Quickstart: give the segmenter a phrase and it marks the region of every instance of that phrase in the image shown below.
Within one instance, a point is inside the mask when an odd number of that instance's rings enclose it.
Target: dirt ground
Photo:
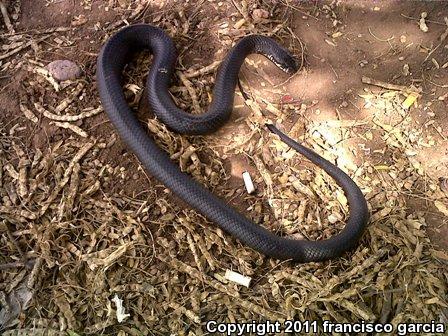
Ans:
[[[14,336],[19,329],[23,334],[206,335],[206,323],[212,319],[224,322],[305,320],[343,322],[362,321],[380,323],[430,322],[447,324],[448,192],[448,4],[442,1],[351,1],[235,0],[229,1],[13,0],[4,2],[12,25],[0,24],[0,332]],[[129,152],[102,111],[95,82],[96,57],[104,41],[125,24],[147,22],[165,29],[178,47],[179,59],[171,92],[179,107],[195,114],[209,106],[217,65],[232,45],[245,35],[256,33],[273,37],[295,54],[302,64],[300,71],[289,77],[260,55],[249,56],[240,74],[242,85],[252,98],[245,103],[238,89],[232,119],[215,134],[200,137],[176,135],[155,119],[145,100],[145,76],[151,64],[148,53],[139,53],[124,71],[124,89],[130,105],[162,148],[189,174],[254,221],[280,234],[309,239],[326,239],[341,229],[347,216],[346,200],[340,188],[324,173],[283,145],[262,125],[269,120],[346,171],[365,193],[371,214],[368,231],[357,249],[340,259],[323,263],[297,264],[272,260],[246,247],[189,208],[143,170],[135,156]],[[45,71],[46,64],[59,59],[69,59],[83,68],[80,79],[57,83]],[[225,279],[226,270],[232,270],[252,278],[249,289]],[[255,194],[247,195],[240,174],[248,170],[258,188]],[[122,321],[117,320],[118,305],[113,297],[118,295],[128,316]]]

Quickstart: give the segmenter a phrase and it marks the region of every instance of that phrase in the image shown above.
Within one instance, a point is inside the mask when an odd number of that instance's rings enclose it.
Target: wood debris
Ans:
[[[447,136],[439,114],[447,90],[440,74],[448,65],[442,54],[446,26],[442,19],[424,17],[425,24],[432,30],[418,47],[413,36],[398,39],[374,37],[376,43],[386,46],[384,55],[360,55],[361,72],[381,71],[391,57],[397,57],[397,73],[390,73],[390,83],[364,77],[362,83],[379,87],[351,88],[327,109],[301,89],[302,79],[313,81],[313,53],[305,51],[310,39],[299,40],[294,24],[322,24],[329,29],[319,42],[322,48],[338,50],[357,39],[345,24],[341,6],[337,1],[308,6],[287,1],[255,1],[251,0],[170,2],[106,1],[109,14],[120,19],[105,23],[84,22],[87,16],[74,16],[68,19],[72,26],[2,33],[1,70],[13,79],[16,72],[24,75],[20,84],[17,117],[0,126],[0,306],[4,306],[5,296],[25,286],[32,295],[31,306],[17,315],[13,326],[2,335],[21,333],[151,335],[202,335],[205,322],[218,317],[224,322],[305,320],[353,323],[358,320],[397,324],[417,321],[419,316],[440,322],[447,305],[446,252],[428,240],[429,228],[434,229],[425,209],[442,224],[448,216],[448,196],[444,179],[433,178],[426,155],[434,156]],[[323,240],[342,231],[348,216],[347,197],[330,177],[264,130],[266,121],[279,123],[292,137],[343,168],[355,180],[367,198],[372,220],[359,246],[343,258],[321,263],[298,264],[270,259],[242,244],[192,209],[177,201],[173,194],[143,170],[109,126],[102,127],[108,118],[86,119],[102,113],[93,79],[99,45],[121,26],[141,21],[151,22],[169,32],[179,49],[178,78],[170,92],[177,105],[193,113],[209,106],[216,71],[224,55],[238,39],[251,33],[272,36],[300,58],[303,69],[294,77],[278,81],[276,68],[263,58],[251,55],[240,73],[248,99],[236,90],[235,113],[238,117],[217,134],[202,136],[177,135],[155,118],[146,121],[150,135],[183,171],[246,215],[255,224],[292,239]],[[41,62],[49,55],[78,52],[79,35],[73,26],[91,30],[94,50],[80,49],[86,79],[59,83],[50,79]],[[133,110],[142,112],[146,73],[152,62],[147,54],[139,56],[123,70],[124,93]],[[247,195],[241,173],[249,169],[258,192]],[[326,60],[331,81],[315,83],[329,86],[342,79]],[[96,9],[92,0],[83,0],[79,6]],[[60,132],[48,123],[71,130]],[[364,32],[358,39],[372,41]],[[414,60],[427,58],[421,67]],[[198,55],[211,55],[209,60],[199,59]],[[421,18],[411,18],[416,28]],[[408,56],[411,50],[424,55]],[[51,36],[45,44],[38,40]],[[87,138],[87,131],[98,140]],[[189,53],[198,47],[200,54]],[[235,274],[225,277],[226,270]]]
[[[78,126],[70,123],[68,122],[63,122],[53,121],[55,122],[51,122],[58,127],[64,128],[65,129],[69,129],[80,136],[86,138],[88,137],[88,134]]]
[[[38,123],[38,119],[36,115],[34,115],[34,114],[25,104],[21,103],[20,104],[19,106],[21,111],[22,111],[26,118],[30,120],[35,123]]]
[[[39,103],[35,102],[34,106],[38,112],[42,114],[49,119],[57,121],[61,121],[72,122],[80,120],[91,117],[98,114],[102,112],[103,110],[102,106],[92,109],[88,109],[77,115],[60,115],[54,114],[50,112],[46,109]]]
[[[0,1],[0,10],[3,17],[4,22],[7,29],[8,29],[9,33],[15,33],[14,27],[13,26],[9,17],[7,9],[3,1]]]

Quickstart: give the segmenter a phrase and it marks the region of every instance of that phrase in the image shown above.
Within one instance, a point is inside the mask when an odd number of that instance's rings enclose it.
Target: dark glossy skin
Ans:
[[[344,229],[338,234],[326,240],[316,241],[296,240],[278,236],[261,226],[256,225],[180,170],[164,151],[160,149],[148,135],[126,103],[121,84],[121,72],[133,53],[139,49],[148,48],[155,57],[147,79],[148,97],[149,103],[155,114],[169,127],[176,132],[190,134],[201,134],[213,132],[227,121],[233,108],[234,91],[238,80],[238,72],[246,56],[252,53],[261,53],[288,71],[296,71],[298,67],[293,57],[272,39],[260,36],[249,36],[239,41],[229,52],[221,65],[216,78],[212,102],[207,112],[200,115],[191,115],[177,108],[171,98],[168,91],[174,69],[176,54],[174,46],[168,35],[158,28],[147,25],[135,25],[126,27],[109,39],[103,47],[97,61],[97,82],[101,100],[105,110],[120,135],[142,163],[146,170],[192,207],[245,244],[262,253],[271,257],[281,259],[290,259],[301,262],[321,261],[338,257],[356,246],[366,227],[369,216],[366,202],[362,193],[355,183],[341,170],[309,149],[299,144],[281,132],[274,125],[267,125],[270,131],[280,136],[283,141],[323,169],[342,187],[346,194],[350,209],[350,216]]]

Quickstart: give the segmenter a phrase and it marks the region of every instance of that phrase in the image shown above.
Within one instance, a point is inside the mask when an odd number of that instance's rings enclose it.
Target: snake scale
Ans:
[[[218,70],[213,91],[213,99],[207,111],[199,115],[193,115],[183,111],[175,105],[168,90],[173,76],[177,55],[174,44],[169,36],[161,29],[147,24],[137,24],[125,27],[109,38],[103,46],[97,60],[97,84],[102,104],[110,120],[125,143],[136,155],[147,171],[188,204],[224,230],[252,248],[270,257],[280,259],[291,259],[298,262],[322,261],[338,257],[357,246],[367,224],[369,215],[366,201],[360,189],[351,178],[340,169],[311,150],[294,141],[273,125],[267,125],[268,129],[279,136],[281,140],[328,173],[345,192],[350,211],[349,217],[343,230],[329,239],[316,241],[300,240],[278,236],[265,228],[252,222],[181,170],[169,157],[167,153],[160,149],[148,134],[132,112],[125,99],[122,86],[122,71],[136,51],[148,49],[154,57],[146,82],[147,96],[150,106],[156,116],[173,131],[183,134],[206,134],[215,131],[228,120],[233,108],[234,94],[240,68],[248,55],[255,53],[262,54],[287,73],[295,73],[298,69],[298,65],[290,53],[271,38],[255,35],[244,37],[229,51]]]

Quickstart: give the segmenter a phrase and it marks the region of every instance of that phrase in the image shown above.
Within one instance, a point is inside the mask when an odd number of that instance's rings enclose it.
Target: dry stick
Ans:
[[[187,72],[184,75],[184,77],[188,79],[200,76],[201,75],[206,74],[213,71],[218,67],[221,62],[222,61],[214,61],[214,62],[210,64],[195,71]]]
[[[19,253],[23,259],[23,262],[26,263],[26,256],[20,247],[17,241],[14,239],[12,231],[10,226],[8,222],[6,220],[2,222],[4,223],[6,228],[6,232],[8,237],[11,241],[16,249]]]
[[[406,86],[393,84],[377,80],[364,76],[362,78],[362,83],[368,84],[380,87],[391,90],[401,91],[409,93],[414,91],[410,89],[410,88]]]
[[[293,10],[298,12],[308,17],[310,17],[316,20],[316,21],[320,21],[320,19],[300,9],[300,8],[290,4],[288,0],[286,0],[286,2],[283,0],[279,0],[287,7],[293,9]]]
[[[177,270],[187,274],[201,282],[203,282],[209,285],[215,289],[223,293],[228,295],[238,304],[242,307],[252,312],[254,312],[268,319],[283,321],[284,320],[283,316],[275,312],[270,311],[259,305],[245,300],[241,298],[239,292],[231,289],[231,288],[214,279],[213,279],[194,268],[175,258],[169,259],[163,256],[157,256],[157,258],[163,262],[168,263],[174,266]]]
[[[34,41],[30,41],[15,49],[10,52],[0,55],[0,60],[2,60],[9,57],[22,50],[30,46],[33,42]],[[40,43],[41,42],[49,37],[49,35],[37,40],[36,43]]]
[[[57,92],[61,89],[61,85],[55,80],[48,70],[44,68],[39,65],[37,65],[33,67],[29,66],[28,65],[27,70],[40,75],[52,85],[56,92]],[[30,59],[30,63],[34,63],[31,61]]]
[[[195,114],[199,114],[201,113],[201,109],[198,100],[196,93],[193,87],[191,82],[180,72],[178,70],[177,74],[179,77],[181,81],[186,88],[192,100],[193,109]]]
[[[0,188],[2,188],[3,184],[3,161],[1,157],[0,158]]]
[[[65,186],[69,180],[74,167],[89,150],[94,146],[95,142],[89,142],[84,145],[73,158],[69,164],[66,170],[62,179],[59,183],[53,190],[53,192],[44,203],[40,211],[39,216],[44,215],[48,208],[51,204],[56,198],[59,193]]]
[[[96,115],[103,111],[103,109],[101,106],[95,109],[88,111],[83,112],[77,115],[60,115],[54,114],[45,109],[41,104],[36,102],[34,105],[37,111],[39,112],[49,119],[57,121],[76,121]]]
[[[16,261],[17,262],[13,262],[4,264],[0,264],[0,271],[14,268],[24,267],[25,265],[25,263],[24,262]]]
[[[14,33],[8,33],[0,34],[0,37],[4,37],[13,36],[23,37],[25,35],[35,35],[50,34],[56,32],[63,32],[72,30],[74,28],[68,27],[55,27],[57,28],[52,28],[40,31],[33,29],[34,30],[16,32]]]
[[[27,119],[31,120],[34,123],[38,123],[38,119],[34,114],[24,103],[20,103],[19,107],[20,109]]]
[[[147,2],[140,2],[135,9],[130,15],[130,16],[126,18],[116,22],[107,27],[108,28],[105,29],[109,31],[114,30],[122,25],[124,23],[129,25],[128,20],[133,20],[137,18],[141,13],[144,13],[151,3]]]
[[[300,69],[297,71],[300,71],[304,65],[305,61],[305,51],[306,47],[300,38],[293,32],[291,28],[287,27],[287,29],[293,37],[295,39],[299,42],[301,49],[301,62]]]
[[[378,37],[371,31],[370,27],[369,26],[368,30],[370,34],[371,35],[377,40],[381,42],[388,42],[394,39],[395,37],[393,36],[386,39],[382,39]]]
[[[84,138],[88,137],[88,135],[83,129],[76,125],[72,124],[68,122],[61,122],[55,121],[51,123],[58,127],[70,130]]]
[[[9,18],[6,6],[5,5],[1,0],[0,3],[0,9],[6,26],[10,34],[11,33],[15,33],[13,26]]]
[[[238,5],[235,0],[231,0],[234,6],[237,10],[243,17],[243,18],[247,20],[248,18],[248,14],[243,11],[243,8]]]
[[[445,32],[441,34],[440,39],[439,37],[440,42],[436,47],[431,50],[425,58],[423,62],[426,62],[433,53],[441,46],[448,35],[448,28],[444,31]],[[448,19],[446,22],[448,26]]]
[[[65,110],[82,92],[85,86],[85,84],[84,82],[80,82],[76,87],[73,92],[71,96],[66,98],[60,103],[58,105],[55,109],[55,111],[58,115],[59,114]]]
[[[420,18],[411,17],[403,14],[400,14],[401,16],[406,18],[409,19],[413,20],[420,21]],[[446,24],[441,22],[429,20],[425,19],[426,22],[428,22],[440,25],[444,25]]]
[[[432,54],[441,46],[442,42],[440,43],[434,48],[429,52],[425,58],[422,63],[427,61]]]

